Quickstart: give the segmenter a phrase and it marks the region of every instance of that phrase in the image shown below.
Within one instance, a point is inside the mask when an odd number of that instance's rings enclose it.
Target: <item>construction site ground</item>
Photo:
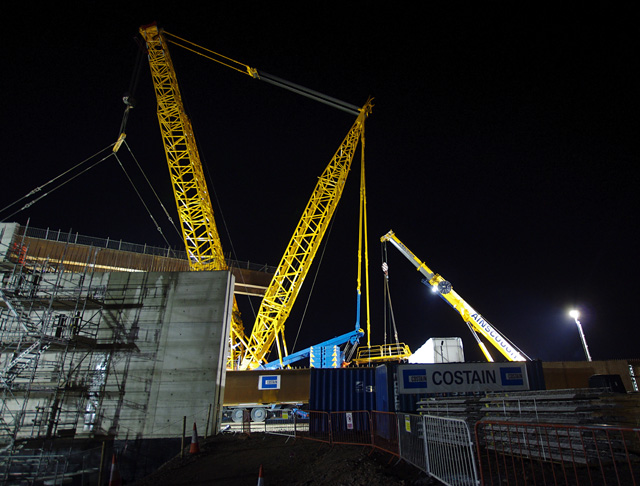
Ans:
[[[258,483],[260,466],[262,465],[264,486],[328,485],[351,486],[436,485],[441,484],[418,469],[394,456],[365,446],[333,445],[315,441],[267,434],[253,434],[249,436],[238,434],[222,434],[199,442],[200,453],[194,454],[184,453],[184,457],[178,456],[166,463],[150,476],[136,482],[134,486],[202,485],[233,486],[254,485]]]

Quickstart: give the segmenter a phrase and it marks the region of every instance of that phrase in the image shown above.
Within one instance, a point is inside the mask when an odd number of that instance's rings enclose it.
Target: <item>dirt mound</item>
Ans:
[[[263,465],[263,475],[266,486],[328,485],[359,486],[432,485],[441,483],[427,477],[420,470],[388,454],[362,446],[330,445],[314,441],[301,439],[295,440],[280,436],[260,434],[253,434],[249,437],[238,435],[219,435],[200,443],[200,453],[195,455],[185,454],[184,458],[177,457],[164,465],[157,471],[143,480],[136,482],[135,486],[204,485],[255,485],[258,479],[259,467]]]

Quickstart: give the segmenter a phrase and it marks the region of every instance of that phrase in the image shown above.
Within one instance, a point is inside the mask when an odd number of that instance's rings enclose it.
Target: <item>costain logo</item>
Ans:
[[[405,369],[403,372],[403,383],[405,389],[418,388],[428,388],[427,377],[427,370],[423,368],[424,369]]]
[[[524,385],[524,377],[521,368],[517,367],[500,367],[500,373],[502,385],[507,386],[517,386]]]
[[[280,375],[261,375],[259,380],[259,384],[258,389],[263,390],[280,389]]]

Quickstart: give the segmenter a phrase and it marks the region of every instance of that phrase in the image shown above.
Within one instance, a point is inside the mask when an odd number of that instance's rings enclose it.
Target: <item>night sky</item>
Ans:
[[[1,109],[3,186],[0,207],[4,207],[116,141],[125,107],[121,98],[132,86],[139,26],[155,21],[168,31],[269,73],[359,106],[374,96],[374,109],[366,124],[366,160],[373,344],[381,344],[384,324],[380,237],[391,229],[428,266],[451,282],[460,295],[531,357],[551,361],[585,359],[580,339],[569,310],[577,307],[593,359],[640,358],[635,306],[640,289],[636,238],[638,217],[637,88],[638,34],[630,3],[603,10],[548,4],[514,8],[510,2],[452,3],[378,7],[369,2],[331,9],[316,3],[292,10],[273,3],[234,2],[189,6],[189,2],[118,8],[118,3],[85,1],[61,11],[31,3],[22,15],[5,19]],[[225,250],[238,260],[277,265],[318,178],[355,120],[353,116],[242,75],[173,46],[171,51],[187,111],[195,130]],[[11,215],[21,204],[0,213],[1,220],[162,247],[166,244],[113,156],[22,212]],[[313,266],[286,326],[290,352],[305,314],[295,350],[352,330],[355,322],[360,156],[358,152],[317,272]],[[392,302],[400,340],[415,350],[430,337],[462,336],[468,361],[483,359],[460,316],[420,283],[420,275],[393,247],[387,248]],[[175,219],[175,209],[155,111],[155,101],[148,66],[145,62],[134,94],[138,106],[129,114],[127,144]],[[181,239],[170,226],[126,149],[118,155],[173,247],[181,248]],[[246,328],[255,320],[248,299],[240,299]]]

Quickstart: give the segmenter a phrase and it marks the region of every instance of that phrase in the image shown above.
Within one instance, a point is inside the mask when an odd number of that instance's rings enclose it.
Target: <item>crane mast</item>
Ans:
[[[157,113],[184,242],[191,271],[228,270],[215,220],[212,206],[191,123],[185,112],[175,71],[171,60],[167,42],[155,23],[150,25],[140,27],[140,32],[146,43],[150,68],[157,101]],[[237,304],[234,298],[230,338],[231,343],[228,364],[233,363],[242,352],[246,339]]]
[[[287,356],[286,340],[284,334],[284,324],[289,314],[340,199],[357,146],[363,135],[365,120],[371,111],[373,104],[369,99],[360,112],[354,124],[320,177],[311,196],[261,303],[240,369],[254,369],[265,364],[267,355],[275,342],[280,360]]]
[[[488,361],[493,361],[485,345],[477,337],[476,332],[482,335],[502,354],[510,361],[524,361],[528,359],[525,354],[494,327],[462,298],[443,277],[435,273],[400,241],[392,230],[380,238],[382,243],[390,242],[410,261],[423,276],[425,281],[434,291],[457,311],[469,327]]]

